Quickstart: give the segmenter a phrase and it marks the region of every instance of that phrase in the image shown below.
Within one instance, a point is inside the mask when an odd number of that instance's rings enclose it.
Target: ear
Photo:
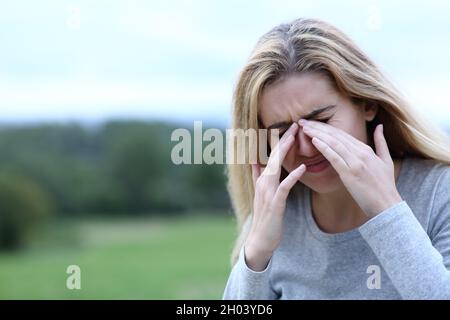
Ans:
[[[376,103],[372,102],[365,102],[363,108],[364,116],[365,120],[369,122],[373,120],[375,117],[378,111],[378,106]]]

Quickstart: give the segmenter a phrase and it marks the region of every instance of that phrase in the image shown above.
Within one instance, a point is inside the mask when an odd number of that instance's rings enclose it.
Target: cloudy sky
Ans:
[[[81,1],[37,0],[0,1],[0,122],[61,121],[73,120],[96,121],[112,118],[132,118],[212,121],[228,125],[232,90],[238,73],[258,38],[275,25],[301,17],[321,18],[334,24],[345,32],[360,45],[424,116],[444,126],[450,126],[450,63],[450,2],[445,0],[411,1],[285,1],[281,0],[261,1],[214,0],[185,1],[91,0]]]

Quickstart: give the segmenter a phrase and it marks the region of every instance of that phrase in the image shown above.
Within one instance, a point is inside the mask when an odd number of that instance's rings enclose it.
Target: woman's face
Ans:
[[[259,116],[263,126],[269,129],[274,128],[280,130],[280,134],[284,133],[292,123],[302,118],[324,122],[345,131],[361,141],[367,144],[366,121],[370,121],[375,117],[376,109],[372,108],[365,108],[355,105],[352,101],[335,90],[331,82],[325,75],[318,73],[305,73],[293,75],[281,81],[270,85],[264,89],[260,102]],[[332,166],[322,162],[322,164],[307,166],[307,170],[300,180],[304,184],[319,193],[329,193],[343,187],[342,183],[337,173]],[[282,163],[285,170],[290,172],[304,162],[325,160],[321,154],[313,145],[310,138],[303,131],[300,126],[295,137],[295,141]]]

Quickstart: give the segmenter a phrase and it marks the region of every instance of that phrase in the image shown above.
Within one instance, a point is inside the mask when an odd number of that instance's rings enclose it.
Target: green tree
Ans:
[[[52,211],[51,201],[47,193],[42,190],[34,181],[20,174],[9,171],[0,172],[0,249],[6,249],[13,250],[25,245],[29,232],[48,216]]]

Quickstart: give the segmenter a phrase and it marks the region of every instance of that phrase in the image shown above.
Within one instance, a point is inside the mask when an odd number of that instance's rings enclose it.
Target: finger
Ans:
[[[338,173],[339,174],[341,174],[345,173],[348,169],[348,167],[346,163],[342,158],[342,157],[323,141],[316,137],[312,138],[312,142],[316,148],[317,148],[330,163],[333,167]]]
[[[279,143],[270,155],[267,165],[263,173],[265,175],[271,175],[278,178],[281,171],[281,165],[287,153],[292,146],[294,139],[292,135],[285,140]]]
[[[292,146],[295,139],[294,135],[298,129],[298,125],[294,122],[293,124],[275,147],[271,153],[268,160],[267,166],[263,173],[267,175],[272,175],[278,178],[281,171],[281,163],[283,162],[286,155]]]
[[[275,194],[274,198],[274,202],[278,204],[284,204],[290,191],[292,188],[305,172],[306,171],[306,167],[303,163],[301,165],[292,171],[280,184]]]
[[[264,176],[266,175],[265,170],[266,169],[266,165],[260,165],[260,173],[259,177]]]
[[[355,154],[351,152],[347,146],[349,142],[346,141],[342,142],[334,136],[327,133],[323,131],[308,127],[303,129],[306,134],[312,138],[316,137],[317,138],[324,142],[342,158],[345,162],[348,168],[353,166],[357,160]]]
[[[259,164],[251,164],[252,172],[253,185],[254,187],[256,186],[256,182],[259,177],[261,173],[261,169]]]
[[[298,129],[298,124],[294,123],[293,123],[279,140],[277,144],[274,144],[273,149],[274,150],[275,150],[277,145],[284,141],[290,136],[295,134]]]
[[[383,125],[382,124],[377,126],[374,132],[374,141],[375,145],[376,153],[385,163],[392,163],[393,161],[390,154],[388,145],[384,135]]]
[[[311,128],[322,131],[328,134],[337,138],[341,141],[345,141],[349,143],[346,143],[348,149],[356,154],[360,154],[367,146],[365,143],[356,138],[350,134],[339,128],[332,126],[328,124],[317,121],[306,121],[303,129],[307,128]]]

